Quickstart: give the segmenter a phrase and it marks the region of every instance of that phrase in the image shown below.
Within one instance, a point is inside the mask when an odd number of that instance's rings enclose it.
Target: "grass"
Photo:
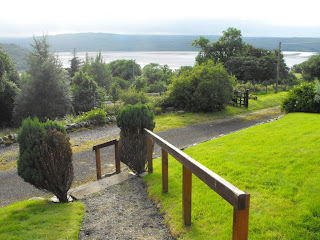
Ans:
[[[17,239],[21,240],[26,239],[78,239],[78,235],[81,227],[81,223],[84,215],[84,204],[80,202],[76,202],[65,204],[57,204],[44,200],[26,200],[28,201],[19,202],[6,207],[0,208],[0,239],[12,240]]]
[[[258,100],[249,100],[249,108],[247,109],[244,107],[239,107],[227,106],[226,109],[218,112],[202,113],[186,113],[182,114],[172,113],[167,113],[155,116],[156,127],[154,131],[157,132],[175,128],[181,128],[189,125],[209,122],[219,120],[237,115],[246,114],[263,109],[275,107],[280,105],[283,98],[286,96],[287,92],[281,92],[277,94],[258,95]]]
[[[251,200],[249,226],[249,239],[320,239],[320,200],[319,196],[320,188],[320,151],[319,147],[320,135],[320,114],[295,113],[287,115],[281,120],[257,126],[204,143],[186,150],[186,153],[240,189],[251,193]],[[165,214],[165,218],[173,234],[181,239],[232,239],[232,219],[233,208],[217,194],[194,176],[192,192],[192,227],[185,227],[182,222],[182,210],[181,200],[182,196],[181,175],[182,166],[175,160],[169,157],[169,192],[163,195],[161,191],[161,162],[159,158],[154,161],[154,173],[144,178],[148,186],[149,195],[156,203],[160,202],[163,207],[161,211]]]

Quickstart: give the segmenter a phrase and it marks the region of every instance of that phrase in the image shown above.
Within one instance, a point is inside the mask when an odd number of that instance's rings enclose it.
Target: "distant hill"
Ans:
[[[192,41],[200,37],[200,35],[128,35],[104,33],[79,33],[75,34],[71,34],[49,35],[49,41],[52,46],[52,51],[59,52],[71,52],[75,47],[77,51],[85,52],[94,51],[178,51],[197,51],[198,49],[191,46]],[[252,44],[253,46],[268,49],[277,49],[279,41],[283,42],[282,47],[282,51],[299,51],[320,52],[320,38],[281,38],[259,37],[243,37],[244,42]],[[30,48],[30,43],[33,43],[33,38],[0,38],[0,42],[7,43],[14,43],[26,48]],[[216,35],[205,35],[205,37],[213,41],[215,41],[220,37]]]
[[[2,46],[2,51],[3,51],[9,54],[11,59],[15,64],[16,62],[16,69],[19,71],[23,71],[27,69],[28,68],[27,63],[27,57],[30,51],[27,49],[16,44],[12,44],[0,43],[0,49]]]

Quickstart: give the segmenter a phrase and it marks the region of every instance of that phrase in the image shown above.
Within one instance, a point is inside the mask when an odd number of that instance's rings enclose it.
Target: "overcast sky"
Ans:
[[[0,25],[0,36],[23,36],[30,37],[34,35],[40,35],[44,33],[50,35],[62,33],[95,32],[134,34],[180,34],[221,35],[221,32],[229,27],[235,27],[241,30],[243,36],[306,37],[320,37],[320,28],[319,5],[318,0],[305,0],[301,1],[285,0],[270,0],[266,1],[250,0],[162,0],[158,1],[150,0],[71,0],[57,0],[53,1],[37,0],[2,0],[1,4]]]

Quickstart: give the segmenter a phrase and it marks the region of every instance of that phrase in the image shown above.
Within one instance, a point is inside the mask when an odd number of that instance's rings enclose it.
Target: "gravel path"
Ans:
[[[214,138],[264,122],[279,116],[279,114],[269,116],[248,121],[241,117],[237,117],[211,123],[193,125],[182,128],[173,129],[157,133],[157,134],[171,143],[181,149]],[[47,196],[47,193],[38,189],[22,180],[17,174],[16,169],[4,172],[0,172],[0,207],[8,205],[18,201],[20,201],[34,197]],[[73,155],[73,159],[75,176],[75,181],[79,184],[89,180],[94,181],[96,178],[95,155],[93,151],[89,150],[87,151],[79,152]],[[69,134],[71,139],[77,139],[78,142],[105,137],[115,137],[119,135],[119,128],[111,125],[89,130],[84,130]],[[104,175],[111,172],[114,172],[114,150],[112,146],[101,150],[102,168],[102,174]],[[5,151],[18,151],[18,144],[14,144],[4,148],[0,148],[0,155]],[[160,149],[156,144],[155,146],[154,156],[160,156]],[[256,113],[250,114],[255,115]]]
[[[165,240],[174,239],[170,234],[168,227],[163,223],[164,221],[163,217],[159,212],[154,204],[148,199],[148,195],[144,184],[141,178],[137,177],[134,177],[120,184],[110,187],[96,195],[94,195],[84,200],[86,207],[86,214],[82,224],[82,228],[79,234],[79,239],[119,239],[123,240],[136,239],[161,239]]]

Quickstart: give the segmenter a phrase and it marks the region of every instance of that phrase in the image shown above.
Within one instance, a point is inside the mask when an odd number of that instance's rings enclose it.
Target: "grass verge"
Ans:
[[[81,223],[84,215],[84,204],[80,202],[76,202],[65,204],[57,204],[44,200],[26,200],[28,201],[19,202],[6,207],[0,208],[0,239],[20,239],[18,240],[29,239],[78,239],[78,235],[81,227]]]
[[[218,112],[202,113],[186,113],[182,114],[172,113],[167,113],[155,116],[155,120],[156,124],[155,132],[163,131],[165,130],[184,127],[188,125],[204,123],[220,120],[237,115],[246,114],[263,109],[275,107],[280,105],[283,98],[286,96],[287,92],[281,92],[277,94],[258,95],[258,100],[249,100],[249,108],[247,109],[244,107],[239,107],[227,106],[226,109]]]
[[[320,139],[320,114],[293,113],[286,116],[281,120],[257,126],[204,143],[186,150],[186,153],[240,189],[251,193],[251,200],[249,226],[249,239],[320,239],[320,200],[318,196],[320,191],[320,180],[319,176],[320,166],[320,150],[318,146]],[[182,166],[170,156],[169,161],[169,192],[162,195],[161,184],[161,162],[159,158],[154,161],[154,173],[149,175],[144,178],[148,186],[149,196],[156,202],[163,206],[161,210],[165,214],[165,218],[173,234],[181,239],[232,239],[232,228],[233,208],[217,194],[194,176],[192,182],[192,227],[185,227],[182,222],[182,206],[181,202],[182,194],[181,176]]]

